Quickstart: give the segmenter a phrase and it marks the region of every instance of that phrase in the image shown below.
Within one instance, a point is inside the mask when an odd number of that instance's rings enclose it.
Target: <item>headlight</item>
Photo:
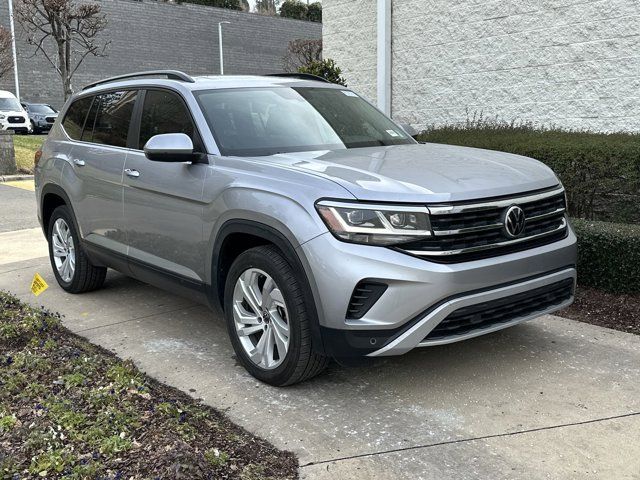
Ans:
[[[431,235],[430,225],[427,208],[420,206],[392,205],[373,205],[357,203],[347,203],[331,201],[321,201],[315,205],[321,217],[331,232],[339,239],[350,242],[382,246],[414,241]]]
[[[0,120],[2,120],[6,119],[6,116],[5,115],[1,115],[0,113]]]

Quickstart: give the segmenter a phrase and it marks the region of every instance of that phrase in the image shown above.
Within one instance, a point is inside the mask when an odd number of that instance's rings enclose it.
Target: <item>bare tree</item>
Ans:
[[[255,5],[255,12],[266,15],[270,15],[274,16],[277,14],[277,10],[280,0],[256,0]]]
[[[0,26],[0,79],[8,72],[13,68],[13,59],[11,46],[12,44],[11,34],[9,30],[4,27]]]
[[[297,40],[290,41],[288,45],[287,53],[283,59],[283,67],[286,72],[297,72],[299,67],[309,65],[314,62],[322,60],[322,40],[320,39],[313,40],[307,39],[295,39]]]
[[[57,71],[61,79],[65,100],[73,93],[72,84],[72,78],[84,60],[88,56],[103,57],[110,41],[101,42],[98,36],[104,30],[107,24],[106,16],[101,13],[101,6],[96,3],[81,3],[75,0],[20,0],[16,8],[16,18],[26,32],[28,42],[35,47],[34,55],[42,54]],[[55,45],[55,49],[51,49],[51,42]]]

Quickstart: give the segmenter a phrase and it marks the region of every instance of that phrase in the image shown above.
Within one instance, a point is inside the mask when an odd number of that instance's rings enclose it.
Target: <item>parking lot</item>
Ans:
[[[235,361],[222,319],[206,308],[110,271],[104,290],[77,296],[66,294],[55,283],[46,254],[46,243],[36,224],[29,191],[0,184],[2,199],[21,205],[15,218],[7,219],[0,234],[0,287],[35,305],[42,305],[63,314],[66,327],[125,358],[131,357],[147,374],[181,389],[228,414],[232,420],[299,456],[302,478],[588,478],[640,478],[640,435],[640,337],[550,316],[490,335],[462,343],[425,349],[358,367],[331,366],[325,374],[312,381],[285,389],[271,388],[256,381]],[[29,284],[36,271],[49,283],[49,289],[37,298],[30,293]]]

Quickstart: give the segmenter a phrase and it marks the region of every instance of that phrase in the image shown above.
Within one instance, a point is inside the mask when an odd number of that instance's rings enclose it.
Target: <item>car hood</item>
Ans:
[[[466,200],[514,194],[556,186],[559,182],[553,171],[540,162],[530,158],[502,152],[439,144],[412,144],[403,145],[315,152],[297,152],[270,156],[269,160],[285,167],[311,173],[332,180],[345,188],[358,199],[369,201],[440,202]]]
[[[5,117],[12,116],[22,116],[26,118],[28,116],[26,112],[24,111],[14,111],[0,110],[0,116],[7,116]]]

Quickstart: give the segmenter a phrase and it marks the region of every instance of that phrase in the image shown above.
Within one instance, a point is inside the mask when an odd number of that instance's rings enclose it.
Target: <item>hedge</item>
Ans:
[[[578,219],[572,219],[571,223],[576,233],[578,240],[578,284],[593,287],[615,293],[640,293],[640,225],[619,224]]]
[[[570,214],[575,217],[625,223],[640,223],[640,134],[614,133],[609,134],[536,128],[527,124],[520,125],[480,120],[470,120],[464,125],[452,125],[428,129],[416,137],[419,141],[468,146],[508,152],[535,158],[545,163],[555,171],[567,190]]]

